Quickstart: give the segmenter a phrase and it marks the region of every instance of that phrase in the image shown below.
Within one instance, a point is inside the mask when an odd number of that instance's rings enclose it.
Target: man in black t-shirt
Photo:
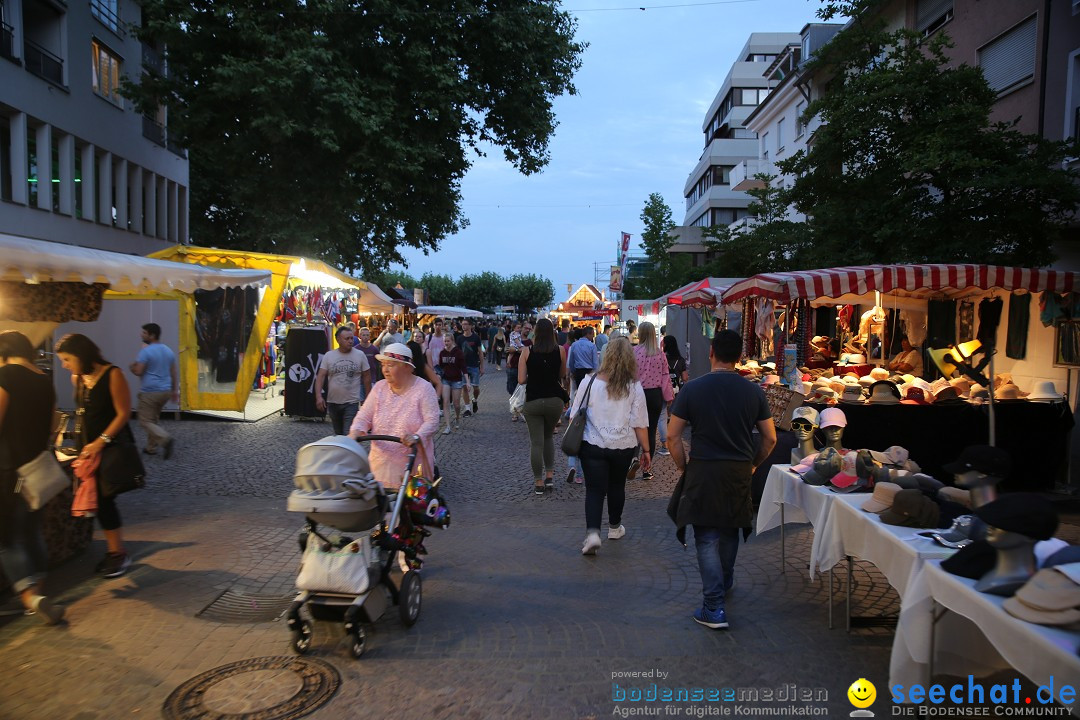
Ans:
[[[469,404],[468,389],[463,399],[466,406],[462,416],[467,417],[479,411],[477,402],[480,392],[480,379],[484,372],[484,358],[482,337],[473,331],[473,324],[471,320],[465,318],[462,322],[462,333],[455,336],[455,342],[464,354],[466,369],[472,389],[472,395],[471,410],[468,406]]]
[[[751,479],[754,471],[769,455],[776,443],[776,430],[764,393],[758,386],[741,377],[733,367],[741,356],[742,338],[736,331],[724,330],[714,334],[710,349],[711,372],[686,384],[675,398],[668,423],[669,450],[677,469],[684,475],[667,511],[677,525],[681,540],[687,525],[692,525],[703,587],[704,603],[693,615],[695,621],[715,630],[729,627],[723,600],[734,584],[733,571],[738,548],[740,528],[748,533],[752,523]],[[686,460],[681,437],[687,424],[691,427],[690,460]],[[754,429],[760,434],[760,446],[755,448]]]

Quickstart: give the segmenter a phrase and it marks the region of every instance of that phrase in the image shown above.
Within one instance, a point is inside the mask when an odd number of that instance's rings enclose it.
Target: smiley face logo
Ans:
[[[876,689],[874,685],[864,678],[860,678],[849,687],[847,693],[848,699],[855,708],[863,709],[870,707],[874,702],[876,698]]]

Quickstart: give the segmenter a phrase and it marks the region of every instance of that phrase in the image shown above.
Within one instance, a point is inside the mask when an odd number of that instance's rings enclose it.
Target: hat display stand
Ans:
[[[1006,597],[1011,596],[1036,573],[1036,562],[1034,550],[1036,540],[1016,532],[1005,531],[995,528],[989,528],[987,534],[987,542],[997,550],[995,568],[978,580],[975,586],[976,591]]]
[[[842,442],[844,431],[844,427],[834,425],[821,429],[825,436],[826,446],[834,448],[839,452],[844,453]]]
[[[989,365],[990,378],[995,376],[994,358],[997,348],[982,346],[980,341],[974,340],[940,349],[931,349],[929,355],[946,379],[951,379],[956,371],[978,384],[991,389],[988,393],[988,424],[989,430],[988,445],[996,446],[995,394],[992,389],[994,385],[982,371]],[[980,352],[985,355],[977,365],[972,365],[971,359]]]

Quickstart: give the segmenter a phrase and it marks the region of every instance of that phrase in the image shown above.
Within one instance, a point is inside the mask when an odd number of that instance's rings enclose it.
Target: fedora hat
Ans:
[[[962,397],[968,397],[972,387],[971,381],[966,378],[953,378],[950,383],[953,387],[957,389],[958,394]]]
[[[880,380],[872,383],[869,389],[870,393],[869,399],[869,403],[885,405],[890,404],[899,404],[901,399],[900,392],[896,385],[886,380]]]
[[[940,403],[960,400],[959,392],[952,386],[947,384],[943,387],[938,389],[934,394],[934,403]]]
[[[1019,400],[1020,396],[1019,387],[1011,383],[1001,384],[995,391],[994,396],[995,400]]]
[[[1032,392],[1027,396],[1027,400],[1043,402],[1056,402],[1064,399],[1063,394],[1056,391],[1055,385],[1053,381],[1037,381],[1034,385]]]
[[[904,391],[904,396],[901,402],[902,404],[921,405],[926,405],[930,404],[926,398],[926,395],[922,389],[914,386],[907,386]]]

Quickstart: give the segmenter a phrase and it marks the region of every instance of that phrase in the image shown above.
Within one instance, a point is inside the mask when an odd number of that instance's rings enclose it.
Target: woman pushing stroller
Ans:
[[[414,366],[410,349],[404,344],[394,343],[387,346],[376,358],[381,364],[384,379],[376,383],[355,417],[348,434],[354,438],[368,434],[391,435],[401,437],[401,444],[384,441],[373,441],[369,455],[370,466],[376,480],[387,490],[397,490],[401,485],[403,474],[408,463],[409,447],[420,442],[418,457],[423,475],[434,479],[434,436],[439,427],[439,410],[437,397],[431,384],[413,374]]]

